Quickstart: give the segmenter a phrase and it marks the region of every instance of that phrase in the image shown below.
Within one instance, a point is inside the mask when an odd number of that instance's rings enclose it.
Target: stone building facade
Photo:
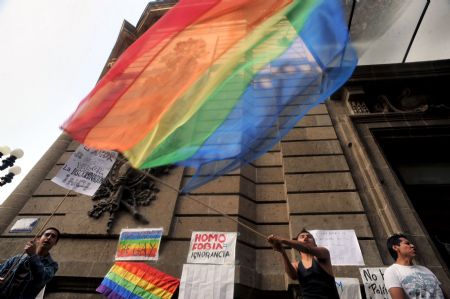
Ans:
[[[385,239],[394,232],[406,232],[418,247],[419,255],[418,262],[433,270],[447,289],[450,285],[449,265],[450,227],[445,220],[449,207],[450,166],[445,144],[450,135],[449,102],[445,90],[450,78],[450,61],[425,63],[358,67],[351,80],[327,102],[311,110],[280,143],[258,160],[241,169],[221,177],[195,190],[192,194],[196,199],[221,210],[265,235],[274,234],[292,237],[304,227],[311,229],[354,229],[367,267],[381,267],[393,263],[385,247]],[[39,227],[30,233],[9,233],[10,227],[20,218],[34,216],[42,223],[52,215],[48,225],[58,227],[63,237],[51,253],[60,265],[57,275],[47,288],[47,298],[98,298],[95,289],[112,264],[121,228],[143,226],[129,213],[118,214],[109,234],[105,232],[109,219],[106,214],[95,220],[87,214],[95,204],[89,196],[71,193],[50,181],[79,145],[63,133],[9,198],[0,208],[0,260],[18,253]],[[280,258],[263,239],[234,222],[156,182],[159,191],[154,201],[138,209],[149,221],[148,227],[164,227],[160,257],[154,267],[179,278],[187,256],[191,232],[198,230],[239,232],[236,255],[235,298],[295,298],[296,283],[286,276]],[[171,7],[171,3],[149,4],[135,28],[125,21],[104,70],[102,76],[125,49]],[[174,168],[160,178],[179,189],[192,174],[190,169]],[[334,266],[335,276],[360,278],[359,269],[354,266]],[[53,216],[55,208],[67,197]]]

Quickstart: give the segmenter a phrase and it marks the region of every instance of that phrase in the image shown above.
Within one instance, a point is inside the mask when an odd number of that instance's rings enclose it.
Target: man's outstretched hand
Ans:
[[[281,245],[281,240],[277,237],[272,234],[267,237],[267,240],[271,245],[273,249],[274,250],[280,252],[284,251],[283,250],[282,243]]]

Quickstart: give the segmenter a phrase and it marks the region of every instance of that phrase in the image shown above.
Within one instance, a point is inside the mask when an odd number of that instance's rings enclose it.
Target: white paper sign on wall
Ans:
[[[109,151],[101,151],[88,148],[81,144],[51,181],[65,188],[83,194],[91,196],[95,193],[108,174],[117,157],[117,152]]]
[[[346,278],[336,277],[335,280],[336,285],[340,299],[360,299],[362,298],[360,288],[359,280],[356,278]]]
[[[211,265],[189,264],[184,264],[180,284],[179,295],[178,299],[196,299],[200,298],[217,299],[232,299],[234,295],[234,287],[235,265]]]
[[[365,265],[363,258],[356,235],[354,230],[311,230],[310,232],[314,237],[317,245],[319,246],[326,247],[330,252],[332,265],[336,266],[347,265],[356,265],[358,266]]]

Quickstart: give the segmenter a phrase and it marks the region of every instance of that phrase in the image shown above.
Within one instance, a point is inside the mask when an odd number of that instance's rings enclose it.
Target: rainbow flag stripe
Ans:
[[[196,168],[196,173],[183,189],[187,192],[219,176],[254,160],[271,148],[312,108],[325,100],[349,78],[358,62],[355,52],[350,43],[340,1],[323,0],[181,0],[120,57],[118,61],[85,99],[62,128],[74,138],[89,147],[121,151],[136,168],[148,168],[171,164]]]
[[[149,299],[168,299],[172,297],[179,285],[180,280],[164,273],[144,263],[116,262],[107,274],[100,285],[97,289],[98,292],[111,299],[123,299],[127,298],[134,299],[142,298]]]
[[[119,239],[116,255],[115,257],[116,261],[121,260],[158,260],[159,254],[159,250],[161,239],[163,232],[163,228],[158,228],[156,229],[122,229]]]

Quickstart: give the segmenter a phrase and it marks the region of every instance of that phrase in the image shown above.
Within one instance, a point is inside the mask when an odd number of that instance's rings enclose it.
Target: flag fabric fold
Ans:
[[[156,269],[144,263],[116,262],[107,274],[98,288],[97,291],[110,299],[136,299],[140,298],[147,299],[170,299],[175,292],[179,285],[179,279],[175,278]]]
[[[124,53],[63,126],[64,130],[81,143],[96,148],[121,151],[136,168],[147,168],[170,164],[175,164],[196,168],[195,174],[182,189],[187,192],[215,178],[256,159],[275,145],[310,109],[324,101],[350,77],[357,63],[356,54],[350,43],[341,2],[332,0],[182,0],[164,16]]]

